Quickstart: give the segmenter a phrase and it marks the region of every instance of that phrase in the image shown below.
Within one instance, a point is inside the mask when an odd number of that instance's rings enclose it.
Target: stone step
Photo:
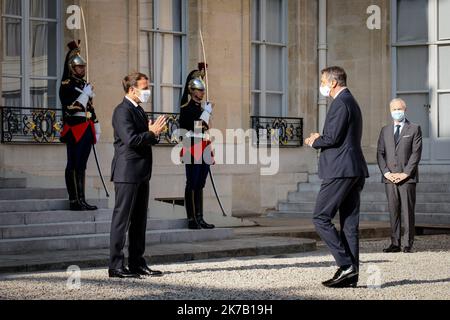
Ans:
[[[61,250],[83,250],[108,248],[110,243],[110,233],[104,233],[102,234],[74,235],[55,237],[28,238],[20,239],[4,239],[0,240],[0,255],[4,254],[27,253]],[[211,241],[228,239],[233,236],[233,229],[229,228],[218,228],[210,230],[191,230],[187,229],[157,230],[147,231],[146,238],[146,244],[150,245],[168,243],[180,243],[206,241]]]
[[[90,222],[104,220],[103,216],[109,216],[109,220],[111,220],[112,213],[112,209],[102,209],[95,211],[78,211],[60,210],[46,211],[24,212],[6,212],[4,213],[0,212],[0,226],[17,225],[28,225],[37,224],[54,223],[77,222]]]
[[[450,172],[444,173],[439,173],[435,172],[429,173],[423,173],[419,171],[419,178],[421,183],[450,183]],[[381,173],[378,169],[374,172],[370,172],[370,177],[366,179],[366,183],[375,182],[380,184],[382,178]],[[315,174],[308,176],[308,183],[320,183],[323,181]]]
[[[450,214],[442,213],[421,213],[419,212],[415,214],[415,221],[416,225],[421,223],[422,224],[427,224],[450,225]],[[287,212],[279,211],[275,211],[268,213],[268,217],[279,218],[297,218],[312,219],[313,215],[312,212],[297,212],[291,211]],[[389,213],[371,212],[373,213],[365,212],[360,212],[360,221],[377,221],[390,222]],[[339,219],[338,214],[335,219]]]
[[[8,188],[6,189],[15,188],[25,188],[26,186],[26,179],[22,178],[0,178],[0,189],[3,189]]]
[[[450,215],[445,213],[415,213],[415,224],[422,224],[443,225],[450,226]],[[386,221],[386,222],[390,221],[390,217],[388,213],[381,213],[377,212],[373,213],[363,212],[365,213],[361,213],[360,218],[363,221]]]
[[[74,235],[93,234],[100,234],[110,232],[111,221],[100,221],[96,222],[79,222],[57,223],[34,224],[30,225],[22,225],[0,226],[0,239],[15,239],[28,238],[51,237]],[[164,230],[183,229],[187,228],[187,219],[181,219],[166,220],[156,219],[148,219],[147,224],[147,230]]]
[[[26,200],[0,200],[0,212],[23,212],[40,211],[63,210],[69,210],[69,201],[66,199],[28,199]],[[100,208],[108,208],[108,199],[93,199],[86,201],[90,204],[98,206]]]
[[[112,218],[113,209],[100,209],[95,211],[78,211],[60,210],[46,211],[24,212],[0,212],[0,226],[19,225],[31,225],[36,224],[57,223],[80,222],[84,222],[105,221],[110,222]],[[171,220],[161,220],[160,229],[169,229],[163,222],[166,221],[171,221],[167,223],[173,223],[173,219]],[[152,218],[150,214],[149,212],[149,218]]]
[[[17,188],[13,188],[9,189],[5,188],[0,190],[0,200],[14,200],[37,199],[63,199],[68,197],[66,189],[62,188],[49,188],[45,189],[35,188],[25,188],[21,189]]]
[[[417,193],[450,193],[450,183],[418,183],[417,186]],[[318,192],[320,189],[320,183],[299,183],[297,189],[298,192]],[[384,192],[385,188],[384,184],[380,182],[381,183],[367,183],[365,184],[363,192]]]
[[[417,193],[416,199],[418,203],[447,203],[450,207],[450,193]],[[315,202],[317,197],[318,192],[290,192],[288,195],[288,202]],[[387,201],[386,194],[385,192],[371,192],[363,191],[361,195],[361,202],[383,202]]]
[[[291,218],[308,219],[312,219],[313,213],[311,212],[303,212],[297,211],[299,212],[291,211],[270,211],[272,212],[268,212],[267,216],[273,218]]]
[[[280,202],[278,206],[278,211],[310,212],[314,211],[315,206],[315,202]],[[416,212],[433,213],[445,213],[450,214],[450,207],[448,203],[416,203]],[[366,212],[388,212],[388,206],[387,202],[362,202],[361,205],[361,211]]]

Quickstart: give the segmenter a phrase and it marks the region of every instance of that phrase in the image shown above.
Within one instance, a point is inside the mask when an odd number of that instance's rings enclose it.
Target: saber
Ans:
[[[205,71],[206,97],[207,102],[209,102],[209,93],[208,76],[206,54],[204,40],[203,35],[201,29],[199,31],[200,35],[200,39],[202,47],[203,58],[205,65]]]
[[[199,29],[200,39],[202,48],[203,58],[205,65],[205,69],[206,99],[208,103],[209,101],[209,94],[208,75],[207,66],[206,53],[203,35],[201,29]],[[213,174],[210,167],[209,168],[209,174],[215,195],[221,209],[222,213],[224,217],[227,217],[227,214],[225,212],[224,208],[217,190]]]
[[[95,159],[95,160],[99,174],[100,177],[106,194],[106,197],[110,197],[107,187],[105,183],[104,178],[102,174],[101,168],[100,167],[98,158],[95,145],[93,145],[93,151]]]
[[[80,6],[81,12],[81,16],[83,24],[85,42],[86,52],[86,60],[87,62],[86,79],[89,84],[89,50],[87,32],[86,24],[83,7]],[[99,175],[101,179],[106,195],[107,199],[110,196],[102,173],[98,159],[96,148],[95,144],[93,144],[93,151]],[[87,111],[86,114],[87,116]]]
[[[227,214],[226,214],[222,203],[219,196],[214,179],[213,175],[210,168],[209,169],[209,174],[210,178],[213,188],[215,194],[221,209],[222,213],[224,217],[227,217]]]
[[[84,34],[85,39],[86,55],[86,61],[89,62],[89,52],[88,42],[87,33],[86,23],[84,13],[83,7],[80,6],[81,16],[83,24]],[[89,84],[89,63],[88,64],[86,68],[86,79]]]

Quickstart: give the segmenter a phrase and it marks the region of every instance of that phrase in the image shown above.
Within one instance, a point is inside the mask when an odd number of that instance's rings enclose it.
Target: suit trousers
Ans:
[[[115,206],[112,219],[110,238],[110,269],[118,269],[124,267],[124,255],[123,251],[126,240],[126,234],[128,231],[128,253],[129,251],[128,265],[133,267],[146,266],[144,257],[146,241],[147,213],[149,198],[149,180],[138,184],[119,183],[115,183]]]
[[[356,177],[352,178],[337,178],[324,180],[317,198],[316,206],[314,211],[313,220],[316,230],[321,238],[329,248],[339,267],[353,265],[359,270],[359,223],[360,201],[360,195],[365,183],[365,177]],[[341,232],[338,232],[332,221],[339,210]]]
[[[393,245],[400,246],[402,242],[406,246],[412,247],[413,246],[415,231],[415,214],[416,192],[416,183],[404,183],[399,185],[388,183],[385,186],[388,203],[392,233],[391,234],[391,240]],[[401,233],[402,225],[404,230],[403,241],[401,239]]]

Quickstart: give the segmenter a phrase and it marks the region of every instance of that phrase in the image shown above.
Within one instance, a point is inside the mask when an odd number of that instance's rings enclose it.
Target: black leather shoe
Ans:
[[[85,211],[94,211],[99,209],[95,206],[90,205],[86,202],[85,197],[85,171],[76,171],[75,178],[76,178],[77,194],[79,201],[79,202],[83,207]]]
[[[203,215],[203,189],[199,190],[194,191],[195,213],[196,211],[195,218],[199,226],[203,229],[213,229],[216,227],[212,224],[209,224],[204,220]]]
[[[332,288],[356,288],[359,278],[358,274],[354,276],[349,278],[339,283],[335,284],[330,284],[329,287]]]
[[[199,225],[202,229],[214,229],[215,227],[215,225],[211,224],[209,224],[203,219],[203,215],[201,214],[197,214],[196,217],[196,219]]]
[[[323,285],[326,286],[327,286],[338,278],[342,271],[342,267],[340,267],[336,272],[332,278],[328,280],[322,282]]]
[[[356,285],[358,281],[358,272],[354,265],[350,265],[352,266],[344,267],[340,267],[337,271],[332,279],[322,282],[323,285],[327,287],[333,288],[356,287]]]
[[[383,249],[383,252],[386,253],[392,253],[401,252],[401,248],[398,246],[396,246],[392,244],[387,248]]]
[[[126,268],[121,268],[123,269],[109,269],[108,272],[110,278],[140,278],[140,275],[136,273],[132,272]]]
[[[68,203],[70,203],[70,209],[68,210],[73,211],[84,211],[85,209],[83,205],[79,203],[79,201],[77,200],[73,200],[72,202],[72,200]]]
[[[140,267],[130,267],[130,272],[135,273],[142,276],[158,277],[163,276],[163,273],[161,271],[155,270],[150,269],[148,266],[144,266]]]
[[[188,228],[190,229],[197,230],[201,229],[201,227],[197,222],[195,219],[196,218],[190,218],[192,219],[188,219]]]
[[[84,200],[86,199],[80,199],[80,202],[83,206],[86,211],[94,211],[98,210],[98,207],[96,206],[90,205]]]
[[[406,246],[403,248],[403,252],[406,253],[411,253],[412,251],[412,247],[408,246]]]

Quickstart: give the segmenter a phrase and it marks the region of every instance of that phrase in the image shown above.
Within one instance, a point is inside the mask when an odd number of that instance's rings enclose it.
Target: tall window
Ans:
[[[186,34],[187,26],[187,1],[181,0],[140,0],[140,70],[148,74],[151,82],[153,98],[148,108],[155,112],[179,112],[184,79],[186,76],[187,44],[187,38]]]
[[[256,116],[285,116],[287,112],[287,81],[288,77],[287,64],[288,57],[287,46],[287,0],[252,0],[252,102],[253,114]]]
[[[450,23],[448,18],[450,14],[450,0],[397,0],[392,2],[393,18],[393,69],[394,73],[393,90],[393,95],[403,98],[408,104],[407,114],[410,120],[421,125],[424,139],[424,146],[421,159],[435,163],[450,161],[450,101]]]
[[[393,49],[396,68],[396,76],[393,95],[404,99],[408,105],[408,116],[411,121],[421,124],[424,138],[429,138],[429,70],[428,66],[429,60],[429,49],[427,43],[429,39],[428,0],[398,0],[395,8],[397,21]]]
[[[1,105],[17,107],[55,108],[59,106],[59,100],[57,96],[58,76],[61,70],[60,45],[61,41],[60,22],[60,1],[48,0],[1,0],[1,82],[0,86],[1,98]]]

